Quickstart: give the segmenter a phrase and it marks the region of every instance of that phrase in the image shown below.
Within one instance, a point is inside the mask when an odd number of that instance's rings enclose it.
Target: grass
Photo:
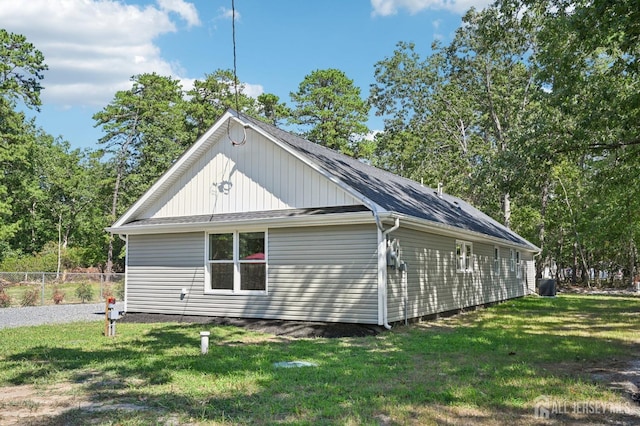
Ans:
[[[97,322],[0,330],[0,391],[6,394],[13,388],[27,385],[46,393],[50,387],[67,383],[67,392],[88,403],[108,403],[104,410],[68,409],[47,424],[83,423],[137,425],[173,422],[196,424],[494,424],[511,423],[537,424],[533,415],[536,398],[542,395],[564,402],[598,401],[610,404],[624,403],[621,394],[594,380],[591,373],[611,364],[639,358],[640,298],[629,297],[565,295],[554,298],[527,297],[451,318],[403,327],[373,337],[330,339],[288,339],[227,326],[212,327],[174,323],[152,324],[119,323],[116,338],[102,337],[103,322]],[[319,367],[281,369],[272,367],[276,361],[307,360]],[[211,332],[209,354],[200,355],[199,332],[208,328]],[[13,406],[0,400],[0,415]]]

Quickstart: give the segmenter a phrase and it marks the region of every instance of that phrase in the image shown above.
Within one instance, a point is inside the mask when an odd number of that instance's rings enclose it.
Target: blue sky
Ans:
[[[217,69],[233,69],[231,0],[0,0],[0,26],[11,32],[22,34],[42,52],[49,67],[44,79],[43,106],[40,113],[31,112],[39,126],[49,133],[69,141],[74,148],[98,148],[97,141],[102,134],[94,125],[92,115],[106,106],[117,91],[129,89],[131,75],[152,72],[180,79],[185,88]],[[465,11],[471,7],[482,8],[490,2],[483,0],[235,0],[237,75],[247,86],[247,93],[256,96],[264,92],[277,94],[284,103],[290,104],[289,93],[296,90],[306,75],[317,69],[337,68],[345,72],[366,98],[374,78],[375,63],[391,55],[398,41],[414,42],[420,55],[426,56],[434,39],[449,43]],[[372,112],[368,126],[373,130],[382,129],[382,123]]]

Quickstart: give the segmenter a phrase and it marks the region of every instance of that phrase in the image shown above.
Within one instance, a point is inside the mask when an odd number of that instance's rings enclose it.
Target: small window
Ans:
[[[521,278],[521,267],[520,252],[518,251],[516,251],[516,276],[517,278]]]
[[[459,272],[468,272],[472,271],[473,267],[473,256],[472,243],[464,241],[456,241],[456,270]]]
[[[209,282],[208,289],[214,291],[238,292],[251,291],[266,292],[266,269],[265,232],[251,232],[247,233],[235,232],[234,233],[212,234],[208,235],[208,268]]]
[[[499,276],[500,272],[500,251],[499,247],[495,246],[494,249],[494,274]]]
[[[510,250],[510,271],[515,271],[516,262],[515,257],[515,250],[511,249]]]

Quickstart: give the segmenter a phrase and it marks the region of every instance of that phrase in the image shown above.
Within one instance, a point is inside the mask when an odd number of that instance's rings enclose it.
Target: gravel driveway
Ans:
[[[105,303],[98,303],[96,304],[80,304],[52,305],[31,307],[5,308],[0,308],[0,329],[5,328],[9,328],[58,323],[65,323],[81,321],[93,321],[104,320],[105,316]],[[121,302],[116,304],[116,308],[120,311],[124,311],[124,304]]]

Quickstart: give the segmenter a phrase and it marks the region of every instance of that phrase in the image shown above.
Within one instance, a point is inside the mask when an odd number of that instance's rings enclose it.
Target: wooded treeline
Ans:
[[[116,93],[110,103],[94,116],[95,124],[105,132],[94,149],[74,150],[65,141],[53,138],[17,109],[18,102],[37,109],[45,61],[41,53],[22,36],[0,31],[0,164],[0,261],[4,267],[35,268],[27,263],[48,258],[46,268],[98,265],[105,270],[122,269],[121,242],[102,231],[139,197],[228,107],[299,133],[314,141],[433,187],[442,183],[446,192],[463,197],[542,248],[538,268],[553,262],[578,272],[575,279],[585,281],[590,272],[623,270],[627,279],[637,274],[640,231],[640,78],[640,10],[637,0],[546,1],[504,0],[481,11],[469,10],[450,44],[435,43],[427,57],[421,57],[415,44],[403,41],[373,66],[375,81],[367,98],[340,69],[312,70],[291,95],[291,107],[272,94],[264,94],[255,99],[242,94],[242,85],[230,70],[215,70],[186,92],[174,78],[150,73],[132,77],[132,89]],[[384,118],[384,130],[368,140],[367,116],[371,110]]]

